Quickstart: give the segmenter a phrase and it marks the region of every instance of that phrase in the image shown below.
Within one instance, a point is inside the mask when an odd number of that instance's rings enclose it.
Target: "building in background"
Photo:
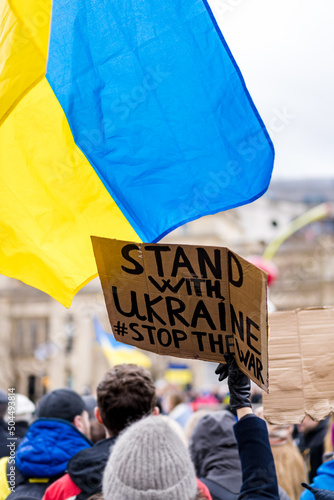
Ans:
[[[1,276],[0,303],[1,312],[0,325],[1,331],[0,374],[1,386],[15,386],[17,392],[25,393],[34,400],[38,400],[45,392],[56,387],[67,386],[78,390],[82,393],[91,391],[108,368],[108,364],[94,339],[92,315],[101,312],[105,316],[105,308],[99,284],[97,280],[87,286],[84,292],[75,297],[69,311],[47,295],[18,281]]]
[[[109,365],[95,339],[92,318],[97,315],[106,331],[110,331],[109,323],[99,280],[95,279],[83,288],[76,296],[69,311],[47,295],[16,280],[0,275],[0,386],[4,389],[15,385],[16,391],[27,395],[36,402],[47,391],[64,385],[83,393],[93,392]],[[171,243],[226,246],[245,258],[251,255],[262,255],[269,242],[291,221],[317,204],[333,201],[334,181],[277,182],[272,184],[267,194],[252,204],[198,220],[181,227],[162,240]],[[334,217],[330,216],[325,219],[312,223],[291,236],[279,249],[273,260],[279,270],[278,279],[270,291],[271,300],[279,310],[313,306],[334,305]],[[197,361],[171,359],[148,353],[152,359],[152,375],[157,379],[162,377],[165,369],[171,361],[184,365],[186,361],[193,374],[194,386],[209,386],[215,383],[214,364]]]

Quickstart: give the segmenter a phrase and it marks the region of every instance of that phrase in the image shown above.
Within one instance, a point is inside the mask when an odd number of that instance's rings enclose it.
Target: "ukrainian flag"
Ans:
[[[152,363],[149,357],[133,346],[123,344],[117,341],[112,334],[109,334],[104,331],[98,319],[94,317],[93,321],[96,339],[111,366],[125,363],[128,364],[135,364],[149,369]]]
[[[46,292],[68,307],[75,293],[97,273],[89,235],[117,238],[122,240],[155,242],[172,230],[188,221],[253,201],[265,192],[269,184],[273,165],[274,151],[270,138],[249,94],[241,74],[218,27],[206,0],[119,0],[53,0],[51,9],[51,0],[0,0],[1,33],[0,38],[0,186],[1,201],[0,222],[0,273],[19,279]]]
[[[188,365],[170,363],[167,368],[164,374],[164,378],[168,383],[173,384],[179,385],[184,387],[192,383],[193,379],[193,375],[191,370],[189,369]]]

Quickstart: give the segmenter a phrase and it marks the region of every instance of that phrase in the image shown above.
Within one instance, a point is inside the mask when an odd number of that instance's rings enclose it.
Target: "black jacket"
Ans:
[[[237,440],[242,469],[242,486],[240,491],[239,500],[261,500],[265,499],[278,500],[279,498],[277,479],[274,461],[270,446],[267,428],[265,421],[252,414],[244,416],[234,427],[234,432]]]
[[[83,450],[75,455],[68,463],[68,473],[72,481],[81,489],[81,493],[77,496],[77,500],[86,500],[93,494],[101,492],[102,488],[102,479],[104,470],[112,448],[117,438],[109,438],[97,442],[93,447]]]

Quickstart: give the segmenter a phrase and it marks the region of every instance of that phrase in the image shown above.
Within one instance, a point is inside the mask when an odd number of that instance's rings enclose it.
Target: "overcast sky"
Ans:
[[[224,36],[243,74],[248,88],[273,140],[276,152],[276,158],[273,179],[291,178],[334,177],[334,31],[333,27],[334,11],[334,2],[330,0],[209,0]]]

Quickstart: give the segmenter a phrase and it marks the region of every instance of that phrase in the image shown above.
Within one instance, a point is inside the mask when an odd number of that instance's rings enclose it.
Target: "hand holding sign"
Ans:
[[[225,354],[224,357],[227,365],[219,364],[215,371],[216,374],[219,374],[219,381],[221,381],[228,377],[228,383],[230,395],[230,407],[233,411],[242,408],[251,407],[250,398],[250,381],[247,375],[241,372],[238,367],[234,357],[232,354]]]

